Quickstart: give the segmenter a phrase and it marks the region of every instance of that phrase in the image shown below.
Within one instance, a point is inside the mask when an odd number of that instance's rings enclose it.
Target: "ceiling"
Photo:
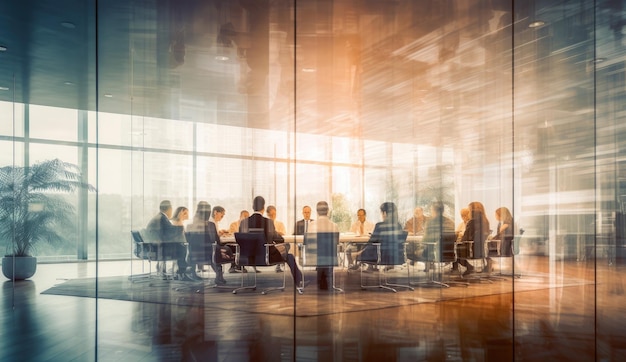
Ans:
[[[510,1],[462,1],[358,0],[328,1],[244,0],[98,1],[71,0],[5,1],[0,1],[0,45],[6,48],[0,55],[0,100],[246,127],[285,130],[419,144],[448,145],[483,145],[512,131],[513,108],[519,140],[537,148],[537,131],[551,121],[558,128],[560,120],[588,120],[593,114],[593,76],[588,71],[594,48],[589,8],[584,1],[560,2],[541,1],[525,2],[512,10]],[[612,14],[611,20],[596,23],[597,34],[607,34],[595,44],[597,53],[605,53],[606,62],[595,67],[608,67],[623,62],[623,49],[615,49],[615,24],[621,21],[621,4],[600,0],[596,16]],[[539,19],[545,24],[533,28],[528,25]]]

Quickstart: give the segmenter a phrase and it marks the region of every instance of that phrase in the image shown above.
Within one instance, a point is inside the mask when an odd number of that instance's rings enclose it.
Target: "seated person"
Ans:
[[[239,215],[239,219],[231,223],[229,227],[229,234],[233,234],[236,232],[238,232],[241,220],[247,219],[250,215],[248,211],[246,210],[242,210]]]
[[[359,209],[357,212],[357,220],[351,225],[350,232],[358,236],[369,236],[373,232],[374,228],[374,224],[366,219],[366,213],[365,209]],[[360,250],[362,245],[354,243],[348,243],[345,250],[345,253],[348,264],[349,269],[354,270],[359,268],[359,263],[353,263],[352,253]]]
[[[275,230],[273,221],[263,216],[265,206],[265,202],[264,198],[260,196],[256,196],[253,201],[253,209],[254,213],[248,218],[241,221],[239,232],[248,232],[252,228],[263,229],[268,243],[273,242],[277,244],[276,247],[271,247],[269,257],[271,262],[285,261],[290,268],[294,281],[296,287],[300,285],[302,281],[302,274],[296,263],[293,255],[288,253],[289,249],[289,244],[285,244],[282,236],[278,235]]]
[[[382,221],[376,224],[368,242],[368,243],[363,250],[357,253],[357,259],[363,263],[369,264],[368,271],[374,270],[372,265],[376,263],[377,257],[377,249],[372,243],[384,243],[391,236],[395,236],[400,237],[404,232],[402,226],[398,221],[398,214],[396,205],[392,202],[384,202],[380,207]],[[384,244],[380,247],[384,249]]]
[[[456,230],[457,238],[457,242],[460,242],[464,233],[468,220],[469,222],[470,216],[470,212],[469,208],[465,207],[460,210],[460,215],[462,220],[457,226],[455,232]]]
[[[205,201],[200,201],[197,206],[196,212],[194,216],[193,221],[187,228],[187,232],[196,232],[205,233],[209,236],[208,240],[211,240],[217,243],[218,247],[216,258],[218,262],[216,264],[212,258],[211,261],[211,266],[216,275],[215,282],[218,285],[223,285],[227,283],[223,276],[221,261],[228,260],[234,260],[233,254],[231,249],[225,246],[221,246],[221,241],[215,224],[209,220],[211,215],[211,206]]]
[[[185,244],[184,231],[183,227],[173,225],[170,221],[172,214],[172,206],[170,200],[163,200],[159,205],[160,212],[150,220],[146,227],[146,238],[149,242],[164,243],[173,243],[174,250],[173,253],[177,264],[176,279],[184,281],[193,281],[194,279],[187,274],[187,261],[186,263],[187,248]]]
[[[406,223],[404,229],[406,231],[411,235],[423,235],[424,231],[424,227],[428,219],[424,214],[422,207],[417,207],[414,209],[414,213],[413,217],[409,218]]]
[[[276,207],[273,205],[269,205],[266,209],[266,213],[268,217],[272,220],[273,220],[276,232],[278,234],[283,237],[286,233],[286,229],[284,224],[280,221],[276,220],[277,212]],[[280,264],[276,264],[276,272],[280,272],[284,271],[281,268]]]
[[[513,255],[513,243],[515,227],[513,218],[508,208],[504,207],[501,207],[495,210],[495,217],[498,222],[496,230],[496,235],[491,239],[496,240],[500,240],[500,254],[504,256],[509,256]],[[487,271],[493,271],[493,260],[487,256]]]
[[[434,255],[427,255],[428,248],[424,245],[431,244],[439,244],[443,235],[454,235],[455,231],[454,222],[443,215],[444,209],[444,204],[440,201],[436,201],[431,204],[431,217],[426,224],[424,235],[422,242],[410,242],[407,246],[407,257],[412,261],[422,261],[426,264],[424,271],[428,272],[430,263],[437,260],[434,259]]]
[[[470,219],[466,225],[466,229],[460,242],[473,241],[472,246],[473,258],[482,258],[484,255],[484,244],[490,232],[489,226],[489,222],[485,215],[485,210],[483,204],[477,201],[469,203],[468,207],[470,210]],[[475,267],[471,265],[467,259],[463,258],[458,263],[466,267],[466,271],[462,274],[466,276],[474,272]],[[457,266],[453,266],[454,269]]]

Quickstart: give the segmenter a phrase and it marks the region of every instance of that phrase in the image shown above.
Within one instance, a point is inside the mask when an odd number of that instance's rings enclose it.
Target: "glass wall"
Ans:
[[[32,73],[18,73],[13,86],[0,85],[0,167],[27,167],[55,158],[76,166],[84,186],[72,192],[46,191],[73,210],[68,224],[52,225],[51,235],[61,235],[55,243],[41,242],[35,250],[39,263],[80,262],[96,266],[87,283],[97,296],[83,328],[96,333],[95,357],[109,360],[112,351],[152,359],[183,359],[195,354],[223,358],[229,353],[243,360],[376,360],[521,360],[530,359],[615,360],[624,350],[621,264],[624,239],[621,105],[624,89],[623,1],[353,1],[192,1],[92,2],[53,28],[43,20],[33,22],[33,32],[48,30],[70,40],[47,51],[59,60],[39,65],[39,38],[33,40],[32,49],[15,57],[33,62]],[[219,278],[207,262],[188,266],[202,281],[167,280],[178,273],[176,257],[157,267],[159,256],[142,259],[130,231],[144,232],[164,201],[189,209],[189,219],[179,220],[188,231],[200,201],[225,208],[223,219],[213,218],[223,243],[234,243],[241,210],[252,212],[256,195],[275,207],[296,266],[285,266],[286,290],[262,296],[260,290],[281,280],[274,266],[248,267],[246,275],[223,265],[227,287],[258,281],[259,290],[236,293],[212,285]],[[344,292],[320,289],[317,267],[306,264],[304,237],[293,235],[307,205],[318,225],[327,217],[315,207],[322,200],[330,206],[329,219],[340,233],[339,261],[332,281]],[[358,237],[357,212],[361,208],[372,225],[394,219],[408,233],[404,259],[385,265],[349,264],[348,251],[355,260],[370,236]],[[441,240],[429,242],[428,226],[440,221],[431,205],[442,202],[442,215],[476,256],[469,258],[457,248],[458,264],[443,258]],[[480,203],[482,213],[471,212],[472,226],[483,223],[485,246],[461,230],[463,209]],[[84,42],[73,76],[68,78],[63,53]],[[111,317],[122,313],[129,315],[121,344]],[[58,18],[43,6],[33,9],[33,20]],[[304,291],[295,288],[295,267],[304,273]],[[382,280],[408,287],[368,289]],[[15,239],[4,233],[0,244],[10,250]],[[46,80],[45,69],[57,70],[55,81]],[[384,202],[394,203],[394,213],[380,210]],[[23,92],[9,97],[15,87]]]

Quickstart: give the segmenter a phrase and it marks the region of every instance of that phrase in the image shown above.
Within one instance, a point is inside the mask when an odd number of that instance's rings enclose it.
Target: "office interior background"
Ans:
[[[432,0],[279,0],[3,1],[0,10],[0,166],[27,166],[55,158],[77,165],[86,181],[97,189],[59,195],[76,208],[73,227],[59,230],[65,239],[56,244],[40,243],[34,252],[40,268],[31,282],[3,281],[2,335],[37,324],[36,348],[3,348],[8,358],[22,355],[37,359],[55,349],[45,341],[60,331],[80,335],[80,346],[67,342],[54,358],[109,360],[125,354],[153,359],[179,358],[185,340],[171,337],[165,342],[144,337],[155,329],[148,303],[113,304],[104,297],[80,298],[80,309],[44,308],[78,298],[39,294],[72,271],[85,270],[97,291],[99,277],[138,274],[145,267],[133,254],[130,231],[143,228],[165,198],[192,211],[201,200],[225,207],[228,224],[260,194],[275,207],[290,233],[304,206],[327,200],[340,231],[347,231],[359,208],[366,208],[369,221],[380,222],[379,204],[391,200],[398,206],[401,223],[411,217],[416,206],[427,208],[434,199],[445,202],[445,214],[459,224],[459,210],[473,200],[484,203],[490,223],[495,227],[494,210],[503,206],[512,210],[520,243],[514,268],[522,277],[498,281],[497,308],[471,294],[483,285],[471,285],[462,297],[478,314],[500,313],[497,339],[480,338],[483,328],[442,329],[466,318],[460,303],[457,312],[424,312],[416,308],[434,308],[458,288],[442,289],[424,306],[417,296],[410,303],[392,296],[362,291],[335,297],[367,302],[373,298],[392,298],[390,307],[352,315],[328,298],[328,321],[313,323],[298,316],[300,296],[288,289],[280,297],[289,301],[278,328],[255,314],[233,317],[230,310],[221,311],[206,293],[204,307],[195,312],[203,330],[225,330],[202,335],[217,344],[221,361],[228,352],[248,360],[301,359],[303,351],[319,358],[364,360],[384,356],[391,360],[489,360],[489,344],[510,360],[558,356],[583,360],[615,360],[626,353],[623,280],[625,184],[625,1],[616,0],[576,1]],[[518,290],[525,277],[545,280],[540,297]],[[244,342],[260,336],[280,341],[280,353]],[[370,317],[378,330],[365,338],[349,326]],[[69,324],[36,323],[62,311]],[[122,342],[108,321],[125,320]],[[228,318],[246,319],[231,334]],[[174,324],[177,312],[172,309],[167,317]],[[415,323],[384,323],[404,318]],[[527,343],[530,335],[544,343]],[[10,250],[11,239],[0,240]]]

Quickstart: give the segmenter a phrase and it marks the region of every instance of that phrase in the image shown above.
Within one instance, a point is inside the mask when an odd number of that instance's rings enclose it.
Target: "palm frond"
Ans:
[[[56,230],[70,230],[75,212],[74,207],[58,195],[62,193],[70,193],[82,188],[91,191],[96,191],[93,186],[82,181],[82,176],[79,168],[75,165],[56,159],[38,163],[28,167],[18,167],[6,166],[0,168],[0,239],[7,241],[7,248],[10,253],[16,255],[28,255],[40,243],[56,244],[65,239],[64,235],[60,235]]]

